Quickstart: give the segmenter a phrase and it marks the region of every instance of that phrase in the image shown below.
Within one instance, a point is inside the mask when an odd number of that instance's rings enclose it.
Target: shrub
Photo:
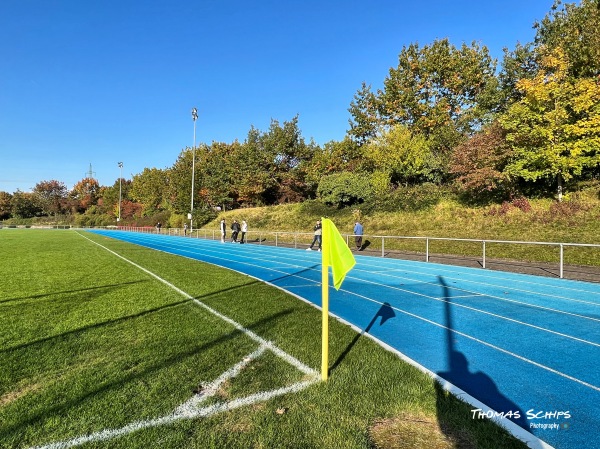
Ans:
[[[324,176],[319,183],[317,190],[317,194],[320,200],[326,204],[330,205],[334,205],[341,208],[357,204],[361,204],[370,200],[373,196],[373,190],[368,176],[361,173],[342,172],[335,174]]]
[[[518,209],[525,213],[529,212],[533,209],[527,198],[523,197],[517,197],[510,201],[503,201],[500,206],[493,206],[487,211],[485,215],[492,216],[502,216],[506,215],[513,209]]]
[[[553,202],[550,206],[549,212],[552,216],[563,217],[570,217],[576,215],[581,212],[589,210],[590,206],[579,200],[580,199],[576,196],[567,201],[557,202]]]
[[[386,212],[390,212],[402,210],[407,211],[416,211],[425,210],[435,206],[443,199],[450,196],[450,192],[446,188],[430,183],[425,183],[420,185],[407,187],[399,186],[387,194],[377,197],[375,204],[373,209]]]
[[[527,198],[523,197],[517,197],[511,201],[512,206],[513,206],[519,209],[523,212],[530,212],[532,208]]]

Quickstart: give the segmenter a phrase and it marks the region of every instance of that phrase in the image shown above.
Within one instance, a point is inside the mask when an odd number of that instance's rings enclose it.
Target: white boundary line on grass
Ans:
[[[176,408],[171,414],[148,420],[136,421],[117,429],[108,429],[64,441],[57,442],[42,446],[37,446],[32,449],[65,449],[91,442],[104,441],[135,432],[143,429],[165,425],[184,419],[190,419],[210,416],[225,411],[229,411],[244,406],[266,401],[274,397],[293,392],[298,392],[319,380],[314,379],[296,383],[289,386],[274,390],[257,393],[243,398],[239,398],[225,403],[217,403],[201,408],[202,403],[216,394],[223,383],[239,374],[249,363],[261,355],[269,348],[262,344],[257,350],[247,356],[240,362],[225,372],[214,381],[204,386],[203,391],[193,397]]]
[[[298,392],[320,381],[319,373],[301,362],[297,359],[238,323],[208,306],[162,278],[143,267],[83,235],[77,232],[82,237],[148,274],[228,323],[255,341],[260,344],[259,348],[232,367],[224,372],[211,383],[203,385],[202,391],[180,405],[170,414],[154,419],[136,421],[118,429],[107,429],[78,437],[68,440],[56,442],[46,445],[33,447],[32,449],[65,449],[91,442],[104,441],[148,428],[170,424],[179,420],[206,417],[222,412],[265,401],[284,394]],[[202,403],[216,394],[223,383],[236,376],[251,362],[268,350],[272,352],[285,361],[309,377],[308,379],[288,386],[273,390],[260,392],[244,397],[225,402],[216,403],[202,408]]]
[[[271,342],[264,339],[255,333],[228,317],[224,315],[200,301],[190,295],[169,282],[143,267],[102,245],[79,233],[78,234],[82,237],[139,269],[163,283],[183,296],[187,299],[191,300],[211,313],[230,324],[238,330],[244,333],[257,342],[265,346],[281,358],[307,375],[320,375],[317,371],[309,367],[277,347]]]
[[[390,345],[366,332],[362,329],[350,322],[330,312],[328,313],[331,317],[355,330],[358,334],[363,335],[369,338],[385,349],[396,355],[402,360],[411,365],[441,384],[443,389],[456,396],[467,403],[480,409],[485,413],[491,412],[496,414],[496,411],[458,387],[444,379],[435,373]],[[555,448],[543,440],[504,417],[494,415],[493,421],[504,428],[513,435],[525,443],[530,449],[553,449]],[[247,276],[258,280],[281,290],[297,298],[318,310],[323,310],[320,306],[295,293],[288,291],[281,287],[259,278],[234,269],[225,267],[227,269],[241,273]],[[152,249],[170,254],[175,254],[162,249],[150,248]],[[213,262],[201,261],[203,263],[223,267]],[[129,243],[141,245],[146,247],[144,243],[130,242]],[[270,268],[263,267],[259,265],[253,265],[264,269],[271,270]],[[300,276],[291,275],[304,280],[310,280]],[[182,257],[198,260],[191,257],[179,254]],[[220,259],[231,260],[222,257]],[[98,235],[107,235],[102,233]]]

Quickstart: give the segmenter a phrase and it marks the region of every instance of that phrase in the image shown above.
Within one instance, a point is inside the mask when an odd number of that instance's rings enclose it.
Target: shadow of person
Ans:
[[[371,244],[372,243],[368,240],[365,240],[364,242],[359,249],[359,251],[363,251],[368,248]]]
[[[443,290],[444,309],[445,313],[447,371],[437,372],[437,375],[489,407],[491,410],[472,411],[474,419],[481,419],[485,416],[489,418],[498,417],[506,417],[521,427],[527,429],[527,423],[524,412],[513,402],[502,394],[490,376],[481,371],[471,372],[469,368],[469,360],[464,353],[456,350],[454,340],[450,290],[442,276],[438,276],[438,280]],[[447,391],[440,383],[436,381],[436,389],[437,395],[436,402],[439,421],[443,431],[452,434],[447,436],[456,437],[447,425],[449,414],[449,399]]]
[[[380,326],[383,326],[386,321],[396,316],[395,312],[389,303],[385,302],[380,308],[374,316],[366,328],[360,333],[355,336],[352,341],[341,354],[338,358],[334,363],[330,369],[331,372],[339,365],[354,346],[362,335],[369,332],[374,324],[377,322],[377,318],[381,317]]]

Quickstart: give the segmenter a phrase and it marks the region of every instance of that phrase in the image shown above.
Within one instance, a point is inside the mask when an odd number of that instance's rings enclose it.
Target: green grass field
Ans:
[[[320,365],[320,311],[298,299],[248,277],[209,265],[79,231],[2,229],[0,239],[0,448],[38,447],[91,435],[93,440],[79,446],[86,448],[520,448],[525,446],[490,421],[471,419],[471,407],[446,394],[427,376],[338,321],[330,322],[330,380],[268,399],[267,394],[314,378],[272,351],[248,358],[260,345],[245,329],[271,342],[286,353],[316,371]],[[205,392],[204,410],[213,410],[202,417],[179,419],[179,406]],[[209,311],[197,301],[241,324],[244,330]],[[98,432],[125,429],[118,435],[103,441]],[[240,362],[244,364],[237,375],[223,375]]]

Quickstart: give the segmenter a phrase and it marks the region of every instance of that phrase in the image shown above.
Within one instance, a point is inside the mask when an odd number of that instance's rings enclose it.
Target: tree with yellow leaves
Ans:
[[[522,79],[517,84],[517,88],[523,95],[522,99],[510,106],[505,114],[499,119],[506,133],[506,140],[512,150],[512,157],[505,169],[505,174],[531,181],[547,178],[555,178],[558,186],[558,199],[562,200],[562,189],[563,183],[582,173],[583,169],[598,166],[600,162],[600,78],[573,78],[568,75],[568,60],[563,51],[558,48],[551,51],[542,51],[539,70],[533,79]]]

